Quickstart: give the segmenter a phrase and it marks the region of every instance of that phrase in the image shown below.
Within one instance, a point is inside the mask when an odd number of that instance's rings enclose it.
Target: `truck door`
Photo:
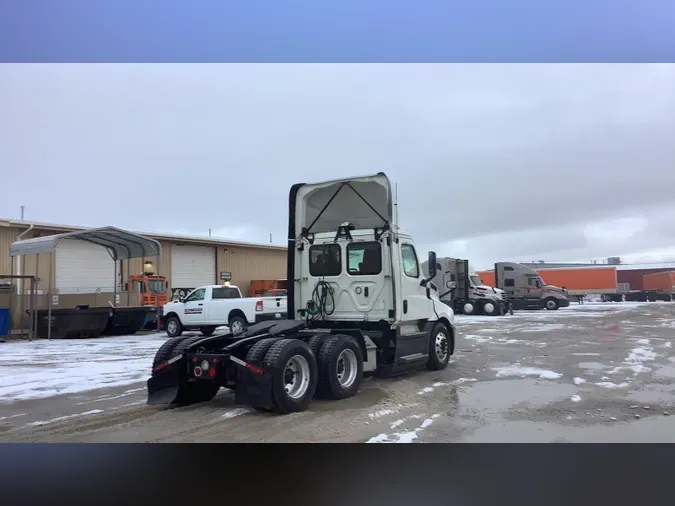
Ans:
[[[516,272],[512,266],[501,266],[497,272],[498,280],[498,287],[504,290],[509,298],[516,299],[527,297],[527,292],[526,281],[522,279],[524,277]]]
[[[420,284],[423,278],[417,253],[413,244],[402,239],[400,243],[399,257],[401,261],[398,268],[402,270],[399,295],[402,305],[402,312],[400,316],[401,324],[399,334],[397,338],[397,356],[404,360],[428,353],[428,322],[433,312],[433,302],[426,296],[426,288]]]
[[[401,319],[404,321],[414,321],[427,320],[432,312],[432,303],[426,294],[426,288],[420,285],[422,279],[422,275],[416,250],[413,244],[401,241],[400,246],[400,253],[402,273],[401,291],[401,295],[403,306],[403,313]]]
[[[188,296],[184,301],[184,309],[183,324],[186,326],[195,326],[204,324],[205,318],[204,307],[207,288],[198,288],[188,295]]]
[[[209,325],[228,325],[229,314],[236,304],[232,301],[239,298],[239,292],[236,288],[224,286],[222,287],[215,287],[211,288],[211,300],[205,306],[205,323]]]
[[[527,297],[531,299],[541,299],[543,294],[543,284],[540,279],[538,275],[527,275]]]

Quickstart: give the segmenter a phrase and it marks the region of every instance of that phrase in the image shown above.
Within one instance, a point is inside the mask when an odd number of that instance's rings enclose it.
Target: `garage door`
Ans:
[[[88,242],[68,239],[59,243],[55,251],[55,278],[56,286],[60,293],[83,293],[112,292],[114,285],[114,263],[106,248]]]
[[[195,246],[180,246],[172,245],[171,250],[171,286],[173,289],[178,288],[194,288],[205,285],[210,285],[215,283],[216,271],[216,257],[215,248],[211,247]]]

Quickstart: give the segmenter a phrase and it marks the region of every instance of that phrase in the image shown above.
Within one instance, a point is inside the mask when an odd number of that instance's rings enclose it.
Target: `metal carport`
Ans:
[[[91,229],[16,241],[10,245],[10,256],[12,260],[12,273],[14,269],[14,257],[44,253],[50,253],[48,291],[48,319],[51,323],[52,300],[51,294],[53,255],[60,242],[67,239],[81,240],[105,247],[114,262],[114,287],[113,298],[117,292],[117,261],[127,259],[140,258],[148,256],[157,256],[157,276],[159,272],[161,249],[161,244],[156,240],[111,226]],[[51,324],[48,327],[48,338],[51,338]],[[157,325],[159,330],[159,307],[158,311]],[[34,311],[33,320],[37,317]]]

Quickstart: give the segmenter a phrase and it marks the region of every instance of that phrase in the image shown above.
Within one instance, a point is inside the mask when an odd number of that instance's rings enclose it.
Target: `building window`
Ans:
[[[347,246],[348,264],[348,273],[351,275],[377,275],[381,273],[382,269],[382,257],[381,246],[379,242],[363,242],[359,243],[351,243]]]

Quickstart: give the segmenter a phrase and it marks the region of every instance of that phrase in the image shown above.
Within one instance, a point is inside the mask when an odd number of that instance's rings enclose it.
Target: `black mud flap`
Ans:
[[[147,405],[168,405],[174,403],[178,395],[181,381],[184,381],[184,374],[181,374],[182,369],[185,365],[184,359],[179,361],[163,368],[163,369],[154,373],[147,381],[148,396]]]
[[[243,367],[238,367],[237,386],[235,392],[235,403],[241,405],[248,405],[255,408],[272,409],[274,406],[272,398],[272,375],[266,372],[262,374],[255,373]]]

